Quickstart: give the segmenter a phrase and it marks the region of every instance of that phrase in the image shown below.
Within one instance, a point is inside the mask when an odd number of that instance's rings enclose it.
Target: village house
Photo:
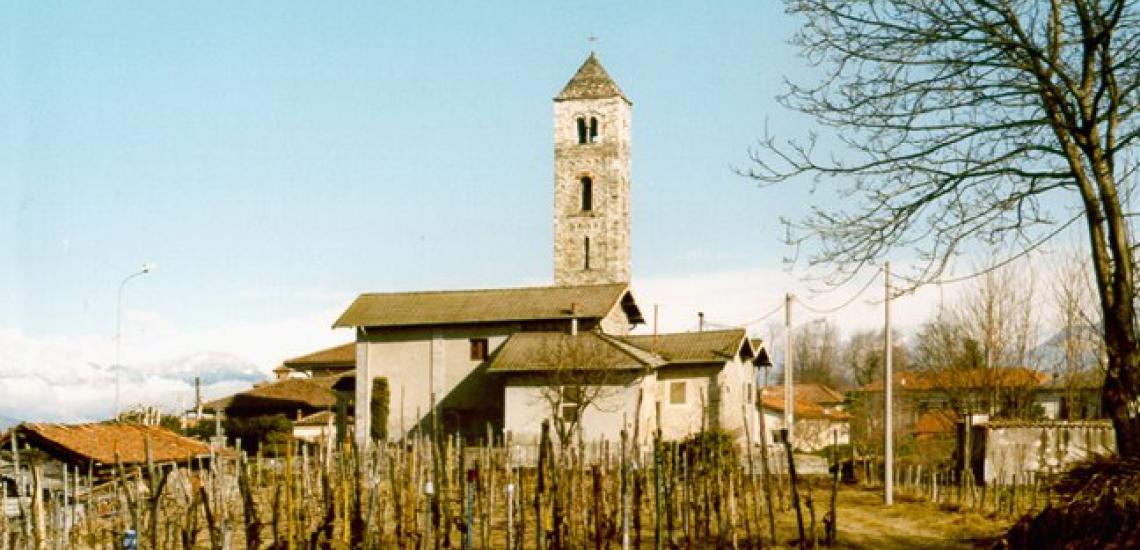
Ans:
[[[987,369],[983,368],[953,370],[942,372],[911,372],[895,373],[893,388],[896,398],[897,422],[902,433],[928,437],[938,434],[954,435],[957,429],[953,427],[966,414],[984,414],[997,419],[1041,420],[1078,419],[1095,419],[1101,417],[1096,397],[1100,388],[1092,384],[1064,385],[1042,372],[1027,367]],[[881,379],[850,392],[856,407],[874,409],[881,406],[883,386]]]
[[[850,415],[845,409],[845,396],[833,389],[823,384],[794,384],[792,443],[795,449],[804,452],[816,452],[834,445],[850,445]],[[757,406],[763,413],[769,444],[777,443],[776,432],[786,428],[785,385],[775,385],[763,388],[757,395]]]
[[[757,426],[758,417],[748,398],[752,391],[757,353],[742,328],[722,331],[632,336],[612,336],[597,332],[574,334],[541,332],[516,334],[509,337],[492,360],[488,370],[504,379],[505,418],[504,427],[518,441],[534,442],[545,419],[578,426],[583,440],[607,439],[616,442],[622,429],[630,430],[633,422],[639,422],[646,439],[659,427],[665,440],[679,440],[705,429],[726,431],[742,444],[747,439],[746,428]]]

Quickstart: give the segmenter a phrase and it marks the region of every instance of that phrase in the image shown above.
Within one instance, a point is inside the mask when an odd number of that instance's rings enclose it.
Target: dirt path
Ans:
[[[1007,529],[1011,522],[1004,518],[991,518],[973,513],[960,513],[940,510],[925,502],[912,502],[908,499],[896,497],[895,504],[889,508],[882,506],[882,493],[855,489],[845,489],[840,492],[838,502],[839,544],[834,548],[880,550],[913,549],[957,550],[990,547],[997,537]],[[782,513],[779,519],[781,533],[793,534],[796,530],[794,512]],[[826,510],[817,509],[817,520]],[[822,535],[822,526],[817,529]]]

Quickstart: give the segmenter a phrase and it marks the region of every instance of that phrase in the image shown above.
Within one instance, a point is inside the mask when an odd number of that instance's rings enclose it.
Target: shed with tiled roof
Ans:
[[[200,441],[179,435],[163,427],[123,423],[108,422],[75,424],[23,423],[13,428],[0,439],[6,448],[13,436],[21,447],[35,449],[51,458],[74,466],[93,467],[97,473],[105,473],[117,463],[128,465],[146,464],[149,449],[150,459],[157,463],[187,464],[197,459],[210,457],[210,449],[208,445]]]

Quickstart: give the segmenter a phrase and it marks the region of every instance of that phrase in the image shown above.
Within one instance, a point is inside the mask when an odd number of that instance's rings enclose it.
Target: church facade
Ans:
[[[554,99],[554,285],[542,287],[361,294],[340,317],[333,328],[352,328],[356,334],[355,435],[359,444],[371,442],[372,380],[386,377],[389,395],[388,438],[437,430],[479,438],[489,426],[497,433],[511,432],[518,442],[536,438],[542,420],[574,425],[583,439],[616,438],[622,428],[638,422],[644,435],[659,427],[667,438],[680,438],[704,428],[722,428],[745,440],[744,429],[757,426],[753,400],[756,363],[764,356],[742,330],[631,336],[630,331],[646,322],[630,291],[630,135],[632,104],[592,53]],[[604,385],[605,398],[587,403],[584,396]]]

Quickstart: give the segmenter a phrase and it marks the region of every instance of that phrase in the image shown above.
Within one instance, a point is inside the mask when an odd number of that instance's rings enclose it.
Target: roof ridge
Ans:
[[[479,288],[473,289],[459,289],[411,291],[371,292],[360,293],[359,296],[380,296],[416,294],[447,294],[470,293],[501,292],[535,290],[575,289],[580,288],[594,288],[624,286],[628,288],[629,283],[600,283],[602,284],[580,285],[556,285],[513,287]]]
[[[726,329],[706,330],[664,333],[650,334],[624,335],[623,337],[651,337],[655,336],[660,337],[666,336],[689,335],[712,334],[718,334],[736,332],[745,332],[746,337],[746,329],[742,328],[728,328]]]
[[[595,331],[591,331],[604,341],[635,360],[648,366],[661,366],[659,365],[652,365],[648,362],[638,357],[627,348],[632,348],[637,350],[663,362],[668,362],[669,359],[657,352],[643,349],[631,343],[625,341],[620,337]]]

